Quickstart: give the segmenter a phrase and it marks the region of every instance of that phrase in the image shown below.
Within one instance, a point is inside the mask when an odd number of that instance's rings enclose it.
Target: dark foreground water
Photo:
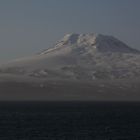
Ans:
[[[0,102],[0,140],[140,140],[140,103],[134,103],[126,102],[128,103],[114,102],[83,102],[25,102]]]

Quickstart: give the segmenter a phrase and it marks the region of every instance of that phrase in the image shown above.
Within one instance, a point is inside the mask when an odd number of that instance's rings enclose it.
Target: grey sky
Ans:
[[[66,33],[90,33],[92,32],[113,35],[120,39],[131,46],[135,48],[140,48],[140,43],[139,39],[140,35],[140,0],[1,0],[0,3],[0,62],[5,61],[19,57],[30,55],[37,52],[41,51],[46,48],[51,46]]]

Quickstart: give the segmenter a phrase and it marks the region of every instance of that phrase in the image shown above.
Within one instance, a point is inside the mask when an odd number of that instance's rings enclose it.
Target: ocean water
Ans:
[[[140,102],[0,102],[0,140],[140,140]]]

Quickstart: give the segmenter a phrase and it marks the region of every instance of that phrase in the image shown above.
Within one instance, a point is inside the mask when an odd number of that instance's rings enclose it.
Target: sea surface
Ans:
[[[0,102],[0,140],[140,140],[140,102],[78,102],[73,102]]]

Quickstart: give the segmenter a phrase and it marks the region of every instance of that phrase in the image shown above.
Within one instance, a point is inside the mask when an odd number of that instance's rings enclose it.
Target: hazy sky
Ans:
[[[65,34],[74,32],[75,33],[100,33],[104,34],[113,35],[135,48],[140,48],[140,0],[0,0],[0,62],[15,58],[29,55],[34,53],[39,52],[44,49],[53,45],[58,39],[62,38]]]

